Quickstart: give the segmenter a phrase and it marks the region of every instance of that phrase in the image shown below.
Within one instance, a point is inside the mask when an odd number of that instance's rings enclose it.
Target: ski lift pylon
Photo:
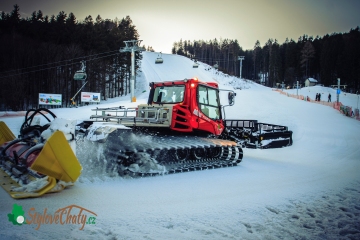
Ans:
[[[81,62],[81,69],[75,72],[74,76],[74,80],[85,80],[87,79],[86,68],[85,61],[81,61],[80,64]]]

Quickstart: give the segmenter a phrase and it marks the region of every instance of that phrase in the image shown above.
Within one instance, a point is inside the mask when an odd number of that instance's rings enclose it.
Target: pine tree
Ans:
[[[31,15],[30,22],[33,23],[37,21],[37,18],[36,11],[33,11]]]
[[[16,4],[15,3],[13,11],[10,13],[10,17],[9,18],[12,25],[15,26],[20,23],[20,7]]]
[[[71,11],[65,21],[66,25],[75,25],[76,23],[76,18],[75,16]]]
[[[66,22],[67,15],[64,11],[60,11],[56,18],[56,22],[60,25],[64,25]]]
[[[270,49],[269,54],[269,77],[270,85],[271,87],[275,85],[275,83],[279,83],[282,82],[280,70],[281,70],[281,61],[280,56],[279,45],[276,39],[275,40],[275,41],[270,44],[269,45]]]
[[[293,39],[288,40],[287,38],[284,44],[283,44],[285,49],[284,58],[284,81],[288,84],[295,84],[297,80],[296,73],[296,67],[298,63],[297,58],[297,45],[294,41]]]
[[[309,67],[309,63],[310,59],[314,58],[315,54],[315,50],[311,42],[309,41],[307,41],[301,51],[301,67],[304,68],[305,68],[305,75],[306,79],[309,75],[308,73],[309,73],[308,69]]]
[[[39,9],[36,15],[37,20],[43,22],[44,21],[44,17],[42,11],[40,10]]]
[[[176,53],[176,54],[180,55],[184,55],[184,51],[183,42],[181,38],[179,44],[178,42],[178,47]]]
[[[254,79],[258,79],[258,74],[259,76],[261,65],[260,67],[261,57],[261,46],[259,40],[257,40],[254,46],[253,51],[252,60],[253,58],[253,63]]]
[[[89,16],[85,17],[84,23],[86,24],[84,25],[93,25],[93,19],[91,15],[87,15]]]

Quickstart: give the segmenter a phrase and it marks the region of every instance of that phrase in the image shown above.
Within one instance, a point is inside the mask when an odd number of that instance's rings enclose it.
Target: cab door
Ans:
[[[221,122],[221,113],[219,97],[219,93],[218,89],[198,84],[198,91],[197,98],[199,110],[198,118],[198,129],[217,135],[221,134],[223,130],[223,126]]]

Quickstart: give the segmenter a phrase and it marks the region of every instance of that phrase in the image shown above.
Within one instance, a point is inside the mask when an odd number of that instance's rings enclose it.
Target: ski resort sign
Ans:
[[[99,97],[101,97],[100,93],[86,92],[81,92],[81,102],[95,102],[99,103],[101,98]]]
[[[43,93],[39,93],[39,105],[62,105],[62,94],[53,94]]]

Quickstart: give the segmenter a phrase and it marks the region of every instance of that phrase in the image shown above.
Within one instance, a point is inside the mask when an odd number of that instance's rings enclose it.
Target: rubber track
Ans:
[[[163,174],[209,169],[233,166],[235,166],[242,161],[243,155],[242,148],[233,141],[211,138],[204,138],[193,136],[161,136],[139,135],[127,132],[127,134],[112,132],[105,143],[105,155],[111,159],[116,160],[117,164],[128,166],[134,162],[134,156],[138,153],[148,153],[151,157],[155,158],[160,165],[165,166],[166,171],[161,173],[147,172],[132,172],[129,170],[119,167],[119,175],[129,174],[133,176],[143,176]],[[188,152],[204,151],[208,152],[202,157],[195,157],[192,153],[186,158],[180,160],[173,156],[177,150],[190,151]],[[217,152],[216,157],[210,155],[211,150]],[[161,156],[159,160],[159,155]]]
[[[209,157],[195,160],[186,160],[179,162],[180,161],[174,162],[160,162],[161,165],[165,166],[167,171],[163,174],[168,174],[184,172],[212,169],[226,167],[237,166],[237,164],[241,162],[242,158],[242,149],[238,146],[233,147],[221,147],[223,152],[221,156],[217,158],[213,158]],[[152,173],[134,173],[141,176],[149,176],[155,175]]]

